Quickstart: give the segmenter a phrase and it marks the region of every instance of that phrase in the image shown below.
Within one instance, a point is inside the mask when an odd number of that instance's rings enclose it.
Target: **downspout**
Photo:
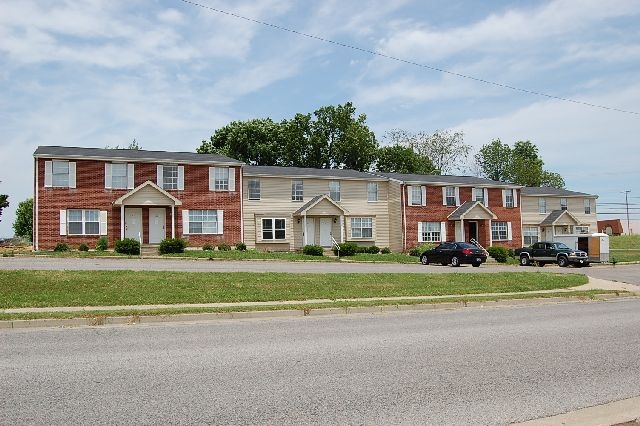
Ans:
[[[403,251],[406,251],[407,247],[406,246],[406,234],[407,230],[406,215],[405,194],[405,191],[406,187],[402,183],[401,185],[401,200],[402,206],[403,228],[403,234],[402,232],[403,238],[402,242],[403,246]]]
[[[243,207],[244,203],[243,188],[243,168],[242,164],[239,168],[239,172],[240,180],[239,178],[240,198],[240,241],[244,243],[244,211]]]
[[[39,171],[38,169],[39,163],[37,158],[35,158],[34,161],[35,176],[34,183],[35,181],[34,196],[34,201],[32,215],[33,220],[32,224],[34,232],[33,238],[34,248],[35,251],[39,250],[39,238],[38,215],[38,189],[39,185],[38,176]]]

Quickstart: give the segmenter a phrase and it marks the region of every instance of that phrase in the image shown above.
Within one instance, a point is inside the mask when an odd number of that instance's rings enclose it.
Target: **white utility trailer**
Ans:
[[[562,242],[571,248],[584,251],[588,253],[589,262],[609,262],[609,236],[604,233],[594,233],[590,234],[574,234],[556,235],[553,241]]]

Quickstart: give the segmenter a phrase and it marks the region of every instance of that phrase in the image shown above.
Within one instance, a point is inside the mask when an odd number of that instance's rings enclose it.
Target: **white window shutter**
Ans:
[[[423,238],[422,234],[423,228],[423,222],[418,222],[418,242],[423,242]]]
[[[446,230],[447,222],[441,222],[441,242],[445,242],[447,241]]]
[[[112,164],[110,163],[105,163],[105,188],[108,189],[112,188]]]
[[[184,166],[178,166],[178,190],[184,190]]]
[[[406,187],[407,191],[407,195],[408,205],[413,205],[413,195],[412,186],[408,186]]]
[[[426,206],[427,201],[426,198],[426,186],[421,186],[421,204],[422,206]]]
[[[45,161],[45,169],[44,186],[47,187],[51,187],[52,185],[52,161]]]
[[[103,235],[107,235],[107,211],[100,211],[99,214],[100,221],[99,226],[100,235],[105,236]]]
[[[135,185],[135,181],[134,177],[135,175],[135,171],[134,164],[132,163],[128,163],[127,166],[127,180],[128,178],[127,187],[129,189],[133,189]]]
[[[514,207],[518,207],[518,196],[517,189],[512,189],[513,199],[513,205]]]
[[[67,211],[65,210],[60,210],[60,235],[67,235]]]
[[[214,191],[215,189],[215,167],[209,167],[209,191]]]
[[[187,235],[189,232],[189,210],[185,210],[187,209],[183,210],[182,211],[182,215],[183,231],[183,235]]]
[[[69,188],[76,188],[76,163],[74,162],[69,162]]]
[[[486,188],[483,189],[484,204],[487,208],[489,206],[488,189]]]
[[[157,185],[161,188],[163,188],[163,165],[157,165]]]
[[[446,197],[446,193],[447,187],[442,187],[442,205],[447,205]]]
[[[511,222],[507,222],[507,238],[510,242],[512,239],[512,224]]]
[[[228,185],[230,193],[231,192],[235,192],[235,168],[231,167],[229,169],[229,180]]]
[[[506,191],[509,191],[507,190],[502,190],[502,206],[505,207],[506,207]]]
[[[459,187],[455,187],[455,190],[456,206],[460,206],[460,200]]]
[[[218,234],[223,234],[223,210],[217,210],[217,220]]]

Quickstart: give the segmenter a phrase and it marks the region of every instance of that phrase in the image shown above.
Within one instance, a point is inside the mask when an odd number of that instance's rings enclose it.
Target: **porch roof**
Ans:
[[[341,206],[333,200],[332,200],[328,194],[321,194],[315,196],[293,213],[294,216],[298,216],[307,214],[313,208],[324,202],[335,208],[339,210],[342,215],[348,214],[348,211]]]
[[[574,225],[578,225],[580,222],[576,217],[566,210],[554,210],[541,222],[540,226],[551,226],[557,224],[564,217],[568,218],[570,222]]]
[[[485,206],[479,201],[466,201],[450,214],[446,217],[450,220],[481,219],[482,220],[497,219],[497,217],[490,209]]]
[[[178,206],[183,205],[181,201],[151,181],[147,181],[128,192],[113,202],[114,205],[171,205]]]

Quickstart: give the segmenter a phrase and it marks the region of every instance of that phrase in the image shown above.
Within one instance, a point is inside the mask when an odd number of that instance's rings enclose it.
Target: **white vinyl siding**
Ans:
[[[445,240],[442,237],[441,230],[443,226],[441,222],[418,222],[418,242],[440,242]]]
[[[338,202],[341,201],[340,182],[341,181],[333,181],[329,182],[329,194],[331,199]]]
[[[248,179],[248,199],[251,200],[260,200],[261,198],[261,183],[260,179]]]
[[[367,185],[367,201],[370,202],[377,202],[378,200],[378,183],[376,182],[369,182]]]
[[[55,160],[50,161],[45,161],[45,172],[44,187],[61,187],[76,188],[76,163],[67,161]]]
[[[291,183],[291,200],[294,201],[303,201],[304,199],[304,185],[302,180],[292,180]]]
[[[351,219],[351,238],[373,238],[373,218],[355,217]]]
[[[492,241],[502,241],[511,240],[512,238],[511,226],[511,222],[504,222],[496,221],[491,223],[491,229]]]
[[[183,210],[183,234],[223,234],[223,210],[207,210],[193,209],[191,210]]]
[[[262,218],[262,240],[286,240],[286,220],[283,218]]]
[[[71,209],[66,212],[66,235],[100,235],[100,210]],[[62,220],[61,222],[61,231],[62,229]]]

